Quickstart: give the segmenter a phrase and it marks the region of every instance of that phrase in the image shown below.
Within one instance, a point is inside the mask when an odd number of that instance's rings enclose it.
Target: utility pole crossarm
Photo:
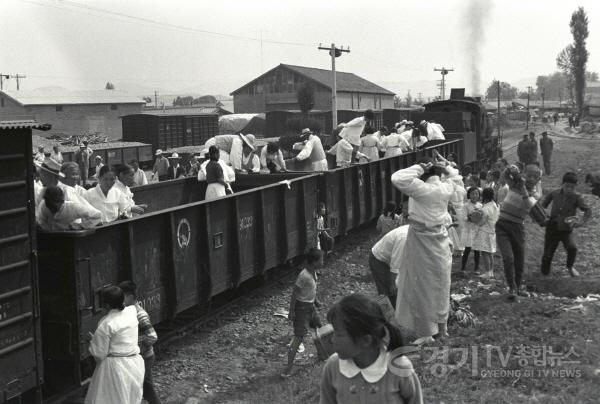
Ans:
[[[445,100],[445,75],[454,70],[453,68],[447,68],[444,67],[440,68],[434,68],[434,71],[440,72],[442,76],[441,83],[440,88],[441,86],[441,100]]]

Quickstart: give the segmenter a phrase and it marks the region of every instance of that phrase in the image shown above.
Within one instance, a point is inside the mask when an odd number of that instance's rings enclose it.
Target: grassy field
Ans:
[[[449,329],[451,337],[442,343],[437,343],[411,357],[419,374],[426,403],[600,403],[600,302],[580,297],[600,293],[599,246],[600,218],[600,199],[593,197],[583,183],[584,174],[592,168],[599,169],[600,141],[556,137],[553,175],[542,178],[545,191],[559,187],[561,174],[572,169],[580,174],[580,190],[594,210],[594,218],[584,227],[577,230],[579,253],[576,265],[581,274],[581,278],[569,278],[564,268],[565,255],[561,246],[556,254],[552,276],[544,278],[538,273],[543,247],[543,229],[527,222],[526,283],[533,296],[511,304],[505,298],[501,259],[495,261],[496,280],[480,282],[479,278],[457,271],[458,257],[453,272],[452,293],[467,295],[460,305],[469,307],[478,320],[476,325],[467,328],[454,323]],[[307,340],[305,352],[299,356],[292,378],[283,380],[278,376],[285,363],[286,346],[293,330],[287,320],[272,315],[275,310],[287,307],[291,286],[290,282],[276,286],[262,296],[247,300],[242,306],[213,324],[182,337],[160,353],[156,367],[156,378],[161,396],[166,403],[316,403],[322,363],[317,361],[314,347]],[[327,307],[344,295],[354,292],[376,294],[367,265],[368,253],[377,236],[373,228],[366,228],[346,236],[335,257],[326,264],[319,282],[319,296],[326,306],[319,312],[324,319]],[[524,348],[552,351],[536,364],[526,357],[521,358],[525,363],[519,364],[516,355]],[[564,357],[571,349],[570,364],[553,363],[551,358]]]

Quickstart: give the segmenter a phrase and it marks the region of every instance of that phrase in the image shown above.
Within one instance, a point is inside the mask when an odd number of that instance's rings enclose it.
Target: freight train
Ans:
[[[94,330],[103,313],[100,291],[107,286],[129,278],[139,285],[140,299],[154,323],[168,322],[187,309],[205,307],[212,297],[277,268],[316,245],[316,210],[319,202],[324,202],[328,210],[328,220],[334,236],[342,235],[377,218],[388,199],[400,204],[405,198],[390,182],[391,174],[438,150],[443,155],[456,153],[459,163],[463,161],[463,141],[458,139],[406,154],[320,173],[291,173],[267,175],[239,175],[235,184],[234,194],[215,200],[203,201],[205,186],[192,178],[156,183],[133,189],[137,203],[146,203],[151,207],[146,214],[88,230],[47,233],[36,231],[34,219],[31,130],[46,128],[34,122],[0,122],[0,246],[0,402],[41,402],[43,397],[60,395],[85,383],[93,372],[94,362],[88,351],[87,333]]]

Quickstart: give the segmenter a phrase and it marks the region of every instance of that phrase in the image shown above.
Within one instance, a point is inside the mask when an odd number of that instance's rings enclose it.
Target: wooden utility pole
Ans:
[[[541,96],[542,98],[542,108],[541,113],[543,118],[545,111],[545,88],[542,88]]]
[[[4,79],[8,80],[10,77],[9,75],[0,73],[0,90],[3,90],[3,81]]]
[[[155,104],[155,108],[158,108],[157,97],[157,91],[154,91]]]
[[[332,81],[332,130],[337,127],[337,92],[336,77],[335,62],[335,58],[341,56],[343,52],[349,53],[350,51],[349,46],[347,49],[343,49],[343,47],[337,48],[335,46],[332,42],[331,47],[322,47],[321,45],[317,48],[320,50],[327,50],[331,56],[333,80]]]
[[[502,138],[500,122],[501,115],[500,106],[500,99],[501,83],[499,79],[497,82],[497,123],[498,141],[498,145],[501,152],[502,150]]]
[[[16,78],[17,90],[21,89],[20,88],[20,83],[19,79],[27,78],[26,77],[25,75],[21,75],[17,74],[9,77],[12,78]]]
[[[442,76],[440,88],[441,86],[441,100],[445,100],[445,75],[454,70],[453,68],[447,69],[443,67],[441,69],[435,68],[434,67],[434,71],[440,71]]]
[[[529,122],[530,116],[529,112],[530,98],[530,94],[532,87],[528,85],[527,90],[528,90],[527,95],[527,106],[526,125],[526,130],[530,129],[529,128]]]

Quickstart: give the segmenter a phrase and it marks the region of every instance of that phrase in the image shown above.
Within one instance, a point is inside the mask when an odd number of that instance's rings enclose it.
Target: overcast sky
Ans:
[[[319,43],[349,46],[351,51],[336,60],[338,70],[352,72],[404,95],[408,87],[416,88],[427,96],[436,93],[435,82],[439,77],[433,67],[452,67],[456,70],[448,75],[448,87],[466,87],[468,92],[473,92],[478,68],[481,90],[495,77],[522,87],[535,84],[535,76],[554,72],[556,54],[573,40],[568,26],[571,14],[580,5],[588,12],[590,34],[587,46],[590,53],[588,70],[600,71],[600,3],[596,0],[412,0],[400,1],[308,0],[296,1],[256,0],[164,1],[142,0],[2,0],[2,22],[0,26],[0,73],[27,75],[22,82],[23,90],[47,86],[60,86],[72,89],[103,88],[106,81],[114,82],[117,88],[210,94],[227,94],[279,63],[284,63],[329,69],[332,63],[326,52],[317,50]],[[16,80],[9,80],[8,87],[14,89]]]

